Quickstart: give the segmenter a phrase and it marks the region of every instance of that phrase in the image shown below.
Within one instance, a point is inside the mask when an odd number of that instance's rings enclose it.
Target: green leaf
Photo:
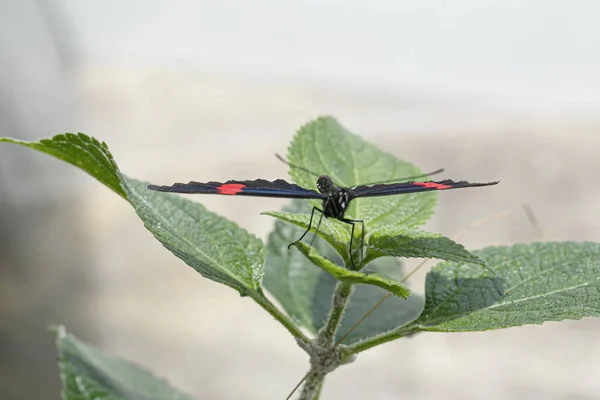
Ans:
[[[201,205],[176,195],[146,190],[147,183],[124,177],[128,198],[149,231],[170,251],[204,276],[214,281],[225,284],[239,291],[241,295],[254,295],[260,288],[266,251],[261,240],[246,231],[233,222],[207,210]]]
[[[190,396],[178,391],[170,386],[164,380],[159,378],[142,368],[126,361],[106,354],[96,348],[77,339],[72,334],[67,334],[64,327],[55,328],[56,345],[58,352],[58,362],[62,384],[62,399],[68,400],[192,400]]]
[[[75,135],[69,133],[38,142],[27,142],[5,138],[0,140],[25,146],[47,153],[72,164],[84,170],[129,201],[145,225],[164,246],[205,277],[227,285],[239,291],[241,295],[262,296],[260,292],[260,284],[264,259],[266,250],[260,240],[234,223],[207,210],[201,205],[171,194],[167,194],[146,190],[146,183],[122,176],[106,144],[82,134]]]
[[[46,153],[80,168],[104,184],[122,197],[126,198],[125,193],[121,186],[119,170],[106,144],[86,135],[82,133],[75,134],[71,133],[57,134],[51,139],[42,139],[38,142],[29,142],[11,138],[0,138],[0,142],[6,142],[28,147]]]
[[[295,321],[314,333],[322,327],[331,307],[331,298],[337,281],[331,274],[317,267],[295,248],[287,248],[288,244],[298,239],[303,232],[301,228],[278,220],[275,224],[275,230],[269,235],[268,250],[263,285],[282,305],[286,311]],[[412,294],[408,299],[391,296],[364,321],[344,340],[344,344],[350,344],[362,339],[377,335],[403,325],[417,318],[423,309],[424,298]],[[337,332],[337,340],[388,292],[376,286],[358,284],[355,288],[345,312],[341,327]],[[401,266],[396,258],[383,257],[370,264],[369,268],[396,278],[401,278]],[[336,262],[341,262],[334,250],[324,241],[316,240],[314,246],[320,252]],[[305,201],[295,200],[284,211],[296,213],[310,212],[310,208]]]
[[[370,236],[367,245],[367,250],[365,256],[365,264],[374,259],[384,256],[394,256],[410,258],[435,258],[452,261],[480,264],[485,265],[484,261],[467,251],[463,246],[440,234],[422,231],[399,226],[390,227],[385,230],[383,229]]]
[[[290,174],[296,183],[305,187],[315,187],[315,177],[302,168],[321,173],[328,173],[337,184],[343,187],[351,187],[355,185],[419,175],[421,171],[412,165],[397,159],[391,155],[383,152],[347,130],[331,117],[321,117],[300,129],[287,153],[291,163]],[[380,256],[393,256],[435,258],[484,264],[484,262],[471,254],[460,245],[441,235],[419,231],[413,228],[423,223],[432,215],[437,196],[434,192],[407,194],[382,198],[354,199],[345,214],[350,218],[364,220],[364,243],[367,249],[363,266]],[[354,237],[350,238],[351,226],[331,218],[322,220],[318,235],[324,239],[338,252],[347,268],[359,264],[362,231],[360,223],[354,233]],[[307,229],[310,221],[310,214],[268,212],[264,213]],[[352,244],[354,264],[349,253],[350,243]],[[310,230],[314,232],[318,222],[314,220]],[[311,205],[321,207],[314,200]]]
[[[395,295],[405,298],[409,296],[410,292],[408,288],[386,275],[372,271],[351,271],[334,263],[334,262],[318,253],[314,248],[300,241],[296,246],[306,257],[319,267],[332,275],[336,279],[340,281],[355,284],[365,284],[378,286],[390,292]]]
[[[547,243],[521,244],[510,247],[491,247],[474,253],[487,261],[487,265],[496,272],[495,276],[482,272],[480,267],[469,264],[449,262],[440,263],[428,274],[426,282],[426,303],[424,313],[410,325],[417,330],[458,332],[463,331],[478,331],[554,321],[600,316],[600,244],[587,242],[581,243],[565,242],[561,243]]]
[[[400,160],[390,154],[384,152],[341,126],[334,118],[325,116],[307,124],[298,131],[288,151],[289,162],[319,174],[328,174],[338,186],[347,187],[394,179],[402,180],[407,177],[418,175],[423,172],[411,164]],[[437,192],[424,192],[426,193],[408,194],[380,198],[354,199],[346,213],[346,217],[365,220],[366,234],[374,234],[381,225],[390,224],[412,227],[424,224],[433,214],[437,196]],[[316,177],[297,168],[291,167],[290,174],[296,183],[307,188],[316,188]],[[320,206],[319,202],[313,201],[312,204]]]

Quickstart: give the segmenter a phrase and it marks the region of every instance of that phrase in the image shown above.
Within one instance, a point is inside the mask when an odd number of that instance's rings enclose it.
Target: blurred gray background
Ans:
[[[599,2],[452,0],[418,1],[371,0],[225,1],[146,1],[4,0],[0,3],[0,135],[32,140],[67,131],[82,131],[107,142],[124,173],[154,182],[286,177],[287,168],[272,156],[284,152],[297,127],[321,114],[333,114],[347,127],[390,152],[427,170],[445,167],[447,178],[502,181],[492,189],[441,193],[437,214],[425,228],[451,235],[479,218],[516,207],[511,214],[468,233],[459,240],[469,248],[543,240],[600,240],[598,167],[600,144],[600,6]],[[0,144],[0,399],[59,399],[59,382],[49,324],[65,323],[70,331],[112,353],[144,365],[199,399],[283,399],[307,370],[307,358],[284,329],[250,300],[240,298],[234,291],[203,278],[166,251],[145,230],[129,205],[83,172],[35,151]],[[327,380],[322,398],[515,399],[600,399],[600,321],[588,319],[472,334],[425,334],[390,343],[360,355],[357,361],[336,371]],[[274,221],[259,212],[278,209],[287,202],[269,199],[222,199],[209,196],[195,199],[265,239]],[[528,202],[539,220],[539,231],[530,225],[519,206]],[[422,293],[424,270],[411,280],[412,289]]]

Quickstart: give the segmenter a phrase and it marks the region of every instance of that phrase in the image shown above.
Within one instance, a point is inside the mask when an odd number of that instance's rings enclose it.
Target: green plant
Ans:
[[[324,220],[313,249],[304,242],[297,245],[298,250],[287,248],[307,227],[311,202],[294,201],[281,212],[265,213],[278,219],[266,245],[253,235],[232,222],[207,210],[201,205],[174,195],[146,190],[146,183],[122,175],[105,144],[83,134],[66,133],[35,143],[6,138],[0,141],[22,145],[47,153],[83,169],[130,203],[149,231],[170,251],[205,277],[233,288],[243,296],[251,298],[285,327],[311,358],[301,395],[301,399],[317,399],[325,376],[341,365],[352,362],[360,352],[401,337],[424,331],[463,332],[487,330],[600,315],[600,243],[538,243],[505,247],[491,247],[471,252],[447,237],[417,229],[433,214],[437,193],[431,192],[382,198],[354,200],[346,215],[365,220],[365,268],[359,271],[349,271],[348,243],[352,240],[348,226],[335,220]],[[292,163],[328,174],[340,185],[351,186],[362,183],[418,174],[417,168],[381,151],[345,129],[332,118],[323,116],[301,128],[289,148],[288,157]],[[139,367],[104,354],[99,350],[78,340],[60,327],[55,329],[64,398],[190,399]],[[394,257],[419,257],[445,260],[431,269],[426,278],[424,299],[412,295],[402,281],[400,263]],[[290,174],[296,183],[305,187],[314,187],[314,177],[291,166]],[[282,304],[285,311],[278,309],[264,293],[265,288]],[[365,320],[360,319],[375,306],[379,306]],[[381,303],[387,292],[393,295]]]

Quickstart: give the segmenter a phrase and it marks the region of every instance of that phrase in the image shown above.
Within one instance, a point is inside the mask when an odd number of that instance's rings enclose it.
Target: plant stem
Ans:
[[[295,338],[303,343],[308,345],[311,341],[300,329],[298,325],[276,307],[270,300],[266,298],[261,291],[258,295],[252,296],[255,301],[272,316],[284,326]]]
[[[320,345],[325,347],[329,347],[333,346],[336,332],[339,328],[343,315],[348,303],[351,294],[353,290],[353,284],[338,281],[334,290],[332,298],[332,307],[325,325],[318,333],[317,337]]]
[[[349,346],[348,350],[354,354],[358,353],[388,342],[419,331],[412,325],[408,325],[370,338],[356,343]]]
[[[311,373],[307,378],[304,384],[302,391],[300,395],[299,400],[318,400],[320,396],[321,390],[324,382],[325,374]]]

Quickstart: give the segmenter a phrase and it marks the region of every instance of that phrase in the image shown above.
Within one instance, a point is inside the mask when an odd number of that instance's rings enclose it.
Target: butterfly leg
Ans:
[[[351,231],[351,235],[349,248],[350,258],[353,268],[356,272],[358,270],[355,265],[354,260],[352,249],[354,236],[355,225],[358,223],[362,225],[361,239],[360,248],[360,261],[361,269],[364,265],[364,256],[363,252],[364,246],[364,233],[365,235],[364,220],[355,220],[343,218],[337,218],[342,222],[352,225]]]
[[[317,207],[313,207],[311,214],[310,220],[309,221],[309,225],[305,232],[302,234],[300,238],[293,242],[288,245],[288,249],[292,246],[301,241],[310,230],[311,229],[315,211],[319,211],[321,214],[315,233],[315,235],[311,241],[310,245],[312,246],[313,243],[317,235],[316,235],[320,226],[321,222],[323,218],[323,211]]]
[[[321,215],[317,224],[317,225],[314,236],[313,237],[309,245],[312,247],[315,240],[319,231],[321,223],[323,219],[324,214],[322,212]]]

